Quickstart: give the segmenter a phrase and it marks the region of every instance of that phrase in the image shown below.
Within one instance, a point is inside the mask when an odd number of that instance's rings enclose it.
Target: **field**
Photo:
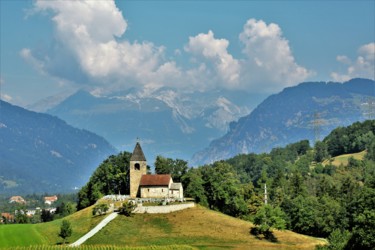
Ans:
[[[34,225],[26,224],[15,224],[11,225],[4,225],[0,226],[0,247],[24,246],[35,245],[41,245],[47,243],[46,239],[37,231]]]
[[[62,220],[56,220],[51,222],[36,224],[22,224],[4,225],[0,225],[0,248],[9,247],[39,245],[53,245],[60,244],[62,240],[58,236],[58,234]],[[105,217],[102,216],[92,217],[92,207],[90,207],[64,218],[70,221],[73,229],[73,234],[68,240],[68,242],[74,242],[86,233],[92,228],[101,220]]]
[[[331,164],[338,167],[342,165],[342,166],[346,166],[348,165],[348,161],[350,157],[352,157],[357,160],[363,160],[364,156],[366,155],[366,151],[362,151],[362,152],[350,154],[345,154],[338,156],[332,158],[331,160]],[[325,165],[329,164],[329,160],[325,160],[323,163],[323,165]]]

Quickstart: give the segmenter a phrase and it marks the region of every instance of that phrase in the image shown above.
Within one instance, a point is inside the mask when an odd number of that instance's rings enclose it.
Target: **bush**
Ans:
[[[92,211],[92,213],[94,216],[98,214],[101,215],[106,214],[106,213],[109,209],[109,208],[108,204],[102,203],[103,204],[99,204],[94,207]]]
[[[132,213],[134,210],[136,206],[134,202],[132,201],[128,201],[123,203],[121,208],[119,210],[119,214],[122,214],[129,217],[130,215],[131,217]]]

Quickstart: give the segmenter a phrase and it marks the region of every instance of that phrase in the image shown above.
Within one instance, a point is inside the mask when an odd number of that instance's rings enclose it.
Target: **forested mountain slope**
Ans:
[[[0,176],[0,193],[13,193],[54,192],[72,191],[76,187],[81,186],[89,176],[95,167],[104,159],[109,155],[116,152],[115,148],[108,143],[105,139],[95,134],[85,130],[74,128],[63,121],[50,115],[33,112],[27,110],[10,104],[4,101],[0,101]]]
[[[300,140],[307,139],[312,142],[316,139],[321,139],[336,127],[349,125],[357,121],[362,121],[374,115],[375,83],[373,80],[363,79],[353,79],[345,83],[321,82],[312,82],[302,83],[297,86],[284,89],[282,92],[269,97],[247,116],[241,118],[236,122],[231,123],[229,132],[222,137],[212,142],[209,147],[198,153],[194,157],[193,162],[197,164],[212,162],[216,160],[225,159],[243,153],[250,153],[269,152],[272,148],[286,145]]]

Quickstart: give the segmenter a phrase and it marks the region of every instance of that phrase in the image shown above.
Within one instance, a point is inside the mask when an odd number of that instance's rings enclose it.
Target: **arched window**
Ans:
[[[135,163],[134,169],[136,170],[140,170],[140,164],[139,163]]]

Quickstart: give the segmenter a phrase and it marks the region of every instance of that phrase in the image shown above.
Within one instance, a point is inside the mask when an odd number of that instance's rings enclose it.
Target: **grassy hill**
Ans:
[[[62,240],[58,236],[62,219],[59,219],[51,222],[35,224],[18,224],[0,225],[0,248],[7,247],[25,246],[40,245],[55,245],[61,243]],[[73,230],[73,235],[67,240],[70,242],[74,242],[86,233],[102,220],[104,217],[101,216],[97,217],[92,217],[92,207],[84,209],[65,218],[71,223]]]
[[[197,207],[169,214],[137,214],[132,217],[119,216],[98,233],[87,241],[84,245],[90,245],[113,244],[119,246],[136,246],[143,247],[154,246],[187,245],[201,249],[247,249],[250,247],[254,249],[314,249],[316,244],[325,244],[323,240],[318,239],[298,234],[288,231],[275,231],[275,236],[278,242],[271,242],[264,239],[259,239],[249,233],[250,229],[253,225],[246,221],[241,220],[198,206]]]
[[[246,249],[250,247],[256,249],[314,249],[315,245],[325,243],[325,241],[287,231],[275,231],[276,242],[271,242],[263,239],[259,239],[249,233],[252,224],[199,206],[194,208],[168,214],[137,214],[132,217],[119,216],[93,237],[88,240],[82,249],[118,249],[132,249],[133,247],[141,249],[188,249],[192,248],[197,249]],[[57,235],[59,231],[61,220],[57,220],[49,223],[20,225],[0,225],[0,248],[12,249],[19,246],[53,245],[60,244],[61,240]],[[83,235],[105,217],[92,217],[92,207],[90,207],[65,218],[71,222],[73,229],[73,235],[69,238],[69,242],[73,242]],[[20,249],[34,249],[26,247]]]
[[[349,154],[345,154],[334,157],[329,160],[325,160],[323,163],[323,165],[328,165],[331,161],[331,164],[337,167],[341,166],[347,166],[348,164],[349,158],[351,158],[351,157],[357,160],[363,160],[366,154],[366,151],[361,151],[363,152]]]

